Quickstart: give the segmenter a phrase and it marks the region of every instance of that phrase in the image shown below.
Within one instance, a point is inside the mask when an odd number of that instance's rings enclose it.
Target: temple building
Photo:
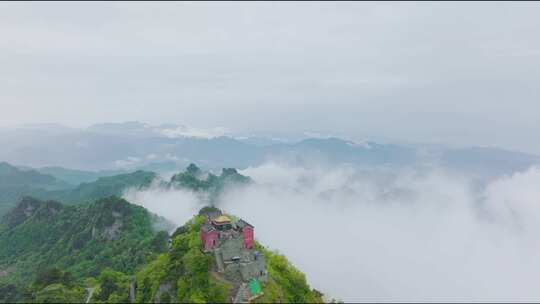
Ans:
[[[241,219],[236,219],[220,212],[214,212],[206,214],[206,220],[201,229],[200,235],[203,246],[203,251],[214,255],[217,271],[222,274],[229,280],[240,286],[238,293],[238,300],[248,300],[241,294],[246,293],[249,298],[262,294],[259,281],[264,282],[268,281],[268,276],[266,268],[266,261],[264,255],[254,249],[254,226]],[[256,295],[250,292],[250,290],[256,291]]]
[[[209,215],[201,230],[201,239],[203,243],[204,250],[208,252],[219,246],[220,240],[224,240],[238,237],[240,233],[243,241],[243,247],[246,249],[253,249],[254,245],[254,227],[250,224],[241,219],[238,220],[233,223],[229,216],[221,214],[212,219]]]

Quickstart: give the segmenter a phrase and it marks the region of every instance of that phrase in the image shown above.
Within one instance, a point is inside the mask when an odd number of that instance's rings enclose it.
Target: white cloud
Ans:
[[[370,149],[373,147],[368,143],[370,142],[365,141],[361,142],[355,141],[347,141],[347,145],[355,147],[361,147],[365,149]]]
[[[489,204],[489,209],[494,218],[507,224],[512,226],[512,228],[527,231],[535,231],[540,229],[540,168],[533,167],[524,172],[519,172],[512,175],[504,177],[490,184],[487,188],[485,194],[485,199]]]
[[[137,157],[129,156],[126,159],[118,160],[115,161],[114,164],[116,167],[121,168],[128,168],[133,166],[136,165],[141,162],[141,159]]]
[[[130,202],[144,207],[154,213],[162,216],[178,226],[182,225],[196,214],[202,206],[199,198],[194,192],[185,190],[162,188],[157,180],[152,186],[145,190],[131,189],[126,190],[122,197]]]
[[[283,252],[305,273],[314,287],[347,301],[534,301],[540,297],[535,278],[540,269],[536,256],[540,241],[537,236],[537,216],[514,218],[524,229],[517,231],[507,222],[490,219],[489,215],[495,210],[505,216],[518,212],[540,214],[540,193],[531,186],[540,182],[540,176],[536,170],[493,183],[487,189],[488,199],[482,203],[471,190],[465,177],[434,171],[427,172],[405,171],[388,178],[370,177],[351,170],[343,169],[330,170],[291,168],[274,164],[265,165],[247,170],[255,180],[263,183],[244,189],[230,191],[221,203],[223,208],[244,217],[255,225],[257,238],[263,243]],[[505,201],[514,211],[497,208],[501,194]]]
[[[146,156],[147,161],[148,160],[153,160],[158,158],[158,156],[156,154],[152,153]]]
[[[177,161],[180,159],[177,156],[169,153],[168,152],[165,156],[166,159],[169,160],[173,161]]]
[[[186,137],[208,138],[213,138],[223,136],[227,133],[224,128],[220,127],[209,129],[202,129],[192,128],[183,126],[179,126],[175,128],[163,129],[158,131],[165,137],[171,138]]]
[[[402,4],[345,3],[293,5],[277,3],[247,5],[236,3],[223,6],[182,4],[151,4],[138,7],[132,4],[55,5],[51,7],[34,4],[22,5],[7,3],[0,8],[0,59],[2,70],[0,85],[1,123],[7,125],[53,121],[70,125],[86,125],[104,121],[137,120],[155,124],[180,121],[189,125],[221,125],[243,131],[268,130],[299,133],[305,130],[318,130],[323,134],[344,134],[348,138],[365,137],[392,138],[420,142],[438,142],[463,145],[493,145],[532,152],[540,152],[540,142],[533,140],[538,132],[538,90],[534,90],[539,74],[539,5],[507,3],[488,7],[463,4],[439,6],[426,3]],[[215,132],[195,131],[186,136],[216,136]],[[169,130],[168,136],[183,136],[184,131]]]
[[[434,169],[408,169],[397,172],[380,170],[362,171],[346,167],[327,168],[317,165],[310,167],[293,167],[276,163],[267,163],[259,167],[254,167],[241,171],[255,179],[256,184],[243,188],[229,188],[218,204],[220,208],[242,217],[255,226],[256,238],[264,244],[283,253],[305,274],[311,285],[330,296],[350,302],[357,301],[459,301],[536,301],[540,296],[536,281],[540,268],[537,253],[540,249],[540,239],[537,235],[540,227],[540,190],[536,187],[540,182],[540,170],[535,168],[492,182],[480,193],[473,191],[468,178]],[[180,224],[195,214],[201,206],[200,200],[193,192],[153,188],[149,190],[127,192],[126,198]]]

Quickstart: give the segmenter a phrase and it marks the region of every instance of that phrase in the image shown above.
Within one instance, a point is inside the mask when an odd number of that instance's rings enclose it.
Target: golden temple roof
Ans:
[[[231,221],[231,220],[228,216],[224,215],[222,215],[218,217],[213,220],[214,222],[219,224],[223,223],[227,223]]]

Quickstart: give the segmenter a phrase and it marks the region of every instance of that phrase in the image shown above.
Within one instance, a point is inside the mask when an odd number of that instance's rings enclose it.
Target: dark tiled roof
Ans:
[[[202,226],[201,229],[206,232],[215,230],[215,229],[209,222],[205,222]]]
[[[254,226],[248,223],[242,219],[239,219],[236,223],[236,224],[239,228],[243,228],[247,226],[252,227],[250,228],[254,228]]]

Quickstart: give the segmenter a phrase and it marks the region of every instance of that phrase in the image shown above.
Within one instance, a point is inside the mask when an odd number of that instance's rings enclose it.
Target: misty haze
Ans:
[[[34,3],[0,2],[0,303],[224,303],[451,302],[539,302],[540,294],[536,279],[540,271],[540,102],[540,5],[536,3],[370,2],[288,2]]]

